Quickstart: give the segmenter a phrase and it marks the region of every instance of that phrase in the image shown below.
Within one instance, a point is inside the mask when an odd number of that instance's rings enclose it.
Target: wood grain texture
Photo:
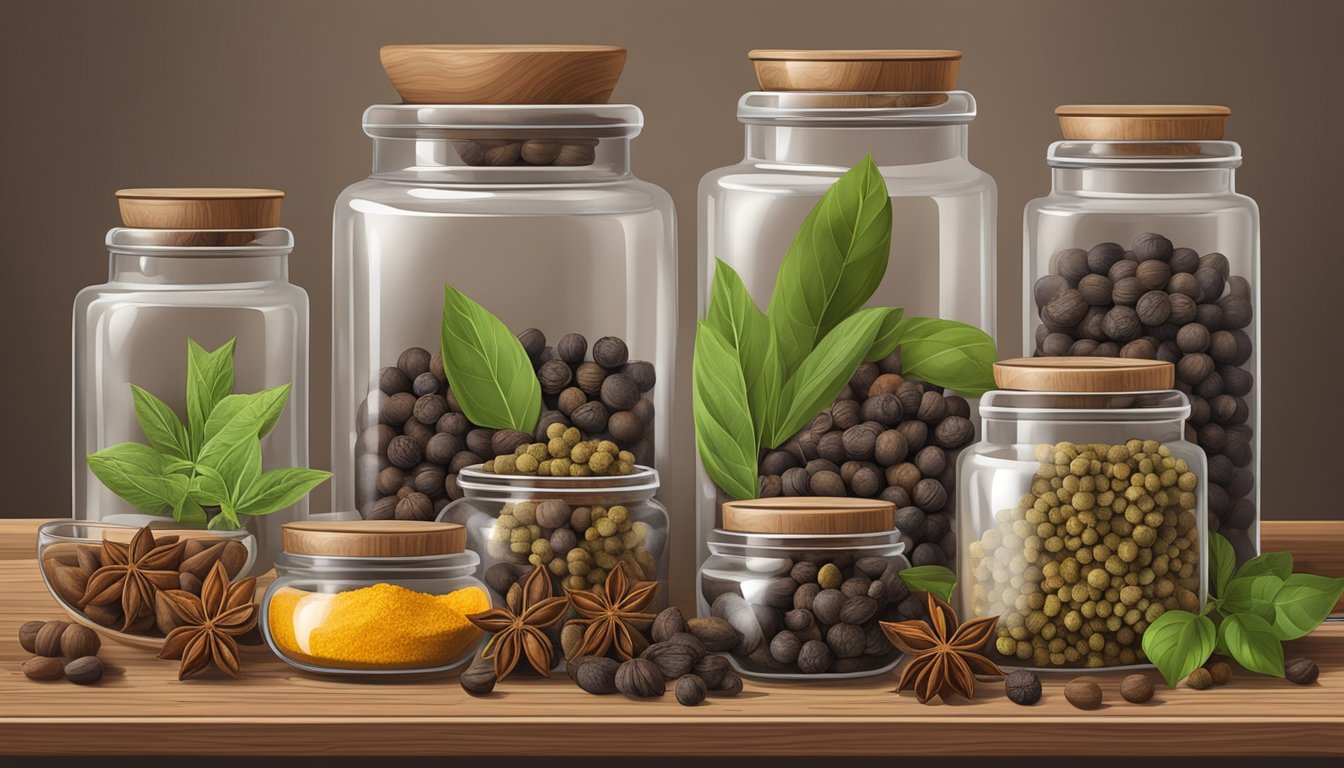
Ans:
[[[1038,357],[1003,360],[993,364],[993,373],[996,384],[1002,389],[1047,392],[1140,392],[1166,390],[1175,386],[1175,366],[1165,361],[1095,357]]]
[[[775,497],[771,498],[725,502],[722,507],[723,527],[728,531],[768,534],[817,534],[824,535],[857,534],[890,531],[894,528],[894,504],[884,501],[839,497]]]
[[[282,531],[283,549],[287,552],[311,555],[351,557],[402,557],[444,555],[462,553],[465,549],[467,534],[464,526],[452,523],[388,520],[358,520],[354,521],[301,521],[284,524]]]
[[[380,50],[381,62],[393,86],[407,104],[605,104],[621,76],[627,52],[621,47],[592,45],[388,45]]]
[[[1230,685],[1207,690],[1161,689],[1149,705],[1128,705],[1118,698],[1119,673],[1100,674],[1107,704],[1094,713],[1072,709],[1061,695],[1069,674],[1046,675],[1044,700],[1029,709],[1009,703],[998,685],[986,684],[975,701],[922,707],[909,694],[894,694],[894,674],[849,683],[789,684],[748,681],[741,696],[683,709],[668,696],[652,701],[586,696],[564,680],[508,680],[486,699],[467,698],[453,678],[359,684],[305,675],[263,652],[246,655],[241,679],[207,678],[177,683],[176,663],[106,643],[102,653],[108,672],[102,684],[88,687],[27,681],[18,670],[26,655],[12,639],[21,621],[62,616],[38,579],[31,544],[38,521],[0,521],[0,723],[0,755],[123,754],[538,755],[726,755],[1039,754],[1046,749],[1098,755],[1344,755],[1344,624],[1331,624],[1288,646],[1289,656],[1310,655],[1321,664],[1320,683],[1306,688],[1238,671]],[[1299,566],[1323,573],[1344,573],[1344,523],[1267,523],[1263,539],[1267,549],[1281,549],[1285,542],[1317,542],[1297,552]]]
[[[955,89],[961,56],[960,51],[940,50],[753,50],[748,54],[754,66],[759,85],[763,90],[782,91],[866,92],[930,92],[947,91]]]
[[[143,188],[119,190],[116,194],[123,225],[127,227],[152,229],[247,230],[279,227],[283,191],[269,189],[199,188]],[[212,242],[200,244],[216,245]]]
[[[1065,140],[1100,141],[1172,141],[1181,142],[1214,141],[1223,139],[1230,111],[1227,107],[1215,105],[1062,105],[1055,110]]]

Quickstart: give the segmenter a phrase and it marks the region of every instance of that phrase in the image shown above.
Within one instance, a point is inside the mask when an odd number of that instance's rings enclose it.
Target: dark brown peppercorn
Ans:
[[[799,670],[805,674],[819,674],[828,670],[833,659],[833,654],[827,644],[820,640],[811,640],[803,644],[797,660]]]
[[[538,359],[546,345],[546,339],[544,334],[539,329],[533,328],[528,328],[518,334],[518,339],[527,355],[534,360]]]
[[[594,435],[606,431],[609,420],[607,408],[599,401],[593,400],[579,406],[572,412],[571,417],[573,424],[586,434]]]
[[[1298,685],[1311,685],[1317,681],[1319,674],[1318,664],[1313,660],[1308,658],[1296,658],[1288,661],[1285,665],[1285,677],[1288,681]]]
[[[608,375],[603,381],[600,391],[600,397],[603,404],[611,411],[629,410],[640,400],[640,393],[634,382],[626,375],[619,373]]]
[[[528,433],[511,429],[503,429],[495,432],[491,438],[491,452],[495,455],[512,455],[517,448],[532,442],[532,436]]]
[[[949,450],[959,449],[969,444],[974,438],[974,425],[969,419],[958,416],[948,416],[934,429],[934,442],[943,448]]]
[[[641,393],[645,393],[651,390],[656,384],[656,371],[653,365],[646,361],[629,361],[620,371],[633,381]]]
[[[812,495],[819,496],[842,497],[846,495],[844,482],[837,472],[826,470],[811,475],[809,485]]]
[[[1081,292],[1071,287],[1058,293],[1041,311],[1040,315],[1043,321],[1055,327],[1066,328],[1075,325],[1082,320],[1089,307]]]
[[[1089,273],[1090,268],[1086,251],[1079,248],[1072,248],[1060,252],[1056,256],[1056,272],[1065,278],[1071,286],[1077,286],[1080,280]]]
[[[576,366],[584,361],[587,351],[587,341],[585,337],[576,333],[571,333],[562,337],[556,344],[556,353],[559,358],[568,364]]]
[[[380,370],[379,377],[379,389],[387,395],[394,395],[400,393],[412,391],[412,378],[398,367],[390,366]]]
[[[643,437],[645,429],[645,424],[640,418],[630,411],[621,411],[611,415],[607,425],[612,437],[622,445],[629,445],[635,443]]]
[[[1029,706],[1038,702],[1041,697],[1042,688],[1039,676],[1027,670],[1016,670],[1008,675],[1005,679],[1005,692],[1010,701],[1018,705]]]
[[[391,440],[388,447],[387,457],[389,462],[402,469],[409,469],[414,467],[423,460],[423,450],[420,444],[414,438],[403,435],[399,435]]]
[[[592,354],[594,362],[609,370],[615,370],[625,365],[628,359],[628,349],[626,343],[618,337],[607,336],[598,339],[593,345]]]
[[[1164,236],[1154,233],[1143,233],[1136,236],[1131,244],[1131,249],[1138,261],[1142,263],[1154,260],[1169,261],[1173,253],[1173,246],[1170,240]]]
[[[395,511],[395,518],[399,520],[409,520],[428,521],[433,518],[433,503],[427,495],[417,492],[412,492],[403,498],[397,503]]]
[[[1079,282],[1079,290],[1083,298],[1090,306],[1101,307],[1110,305],[1113,288],[1113,282],[1103,274],[1088,274]]]
[[[398,359],[397,366],[407,375],[409,380],[412,381],[421,374],[430,371],[431,354],[426,350],[419,347],[412,347],[403,351]]]
[[[403,392],[392,396],[384,402],[380,416],[381,421],[397,428],[413,416],[414,409],[417,398],[409,392]]]
[[[696,675],[692,674],[681,677],[677,680],[674,690],[678,703],[684,706],[696,706],[703,702],[707,693],[707,685],[703,679]]]
[[[1124,248],[1118,244],[1111,242],[1104,242],[1094,246],[1088,250],[1086,256],[1088,268],[1092,273],[1101,275],[1108,274],[1109,270],[1122,260],[1124,256]]]
[[[1068,288],[1068,283],[1062,276],[1055,274],[1049,274],[1038,279],[1033,288],[1034,299],[1038,310],[1044,307],[1061,291]]]
[[[912,499],[915,505],[928,512],[938,512],[947,504],[947,492],[939,481],[933,478],[926,478],[918,482],[912,492]]]
[[[609,373],[605,368],[594,362],[584,362],[575,370],[574,381],[582,391],[591,397],[599,396],[603,382]]]

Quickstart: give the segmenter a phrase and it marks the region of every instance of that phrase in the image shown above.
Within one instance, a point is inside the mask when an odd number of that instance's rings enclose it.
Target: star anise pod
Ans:
[[[255,599],[256,578],[248,578],[231,583],[222,563],[216,562],[203,582],[200,597],[181,589],[160,591],[156,598],[181,624],[169,632],[158,656],[162,659],[180,659],[179,681],[200,673],[213,665],[232,677],[236,677],[239,671],[238,647],[234,638],[252,630],[258,622],[258,605]]]
[[[569,609],[569,598],[553,596],[550,572],[538,565],[526,578],[519,590],[511,590],[507,596],[505,608],[496,608],[466,617],[476,627],[494,634],[480,654],[482,659],[493,660],[497,680],[503,681],[522,659],[544,677],[549,677],[554,656],[553,643],[544,630],[563,620]]]
[[[641,612],[652,600],[658,587],[657,581],[631,583],[623,567],[618,565],[609,571],[601,591],[577,590],[566,588],[569,598],[580,618],[571,622],[584,628],[583,636],[571,657],[605,656],[612,648],[622,660],[632,659],[647,647],[648,641],[643,632],[656,618],[654,614]]]
[[[880,622],[881,628],[892,643],[911,657],[902,672],[897,691],[913,689],[919,701],[924,704],[937,695],[946,702],[951,694],[958,694],[969,700],[973,697],[976,675],[1002,677],[1003,672],[980,652],[993,632],[998,616],[977,618],[960,625],[954,610],[948,603],[931,594],[927,594],[930,621]]]
[[[185,538],[172,543],[156,546],[150,527],[146,526],[137,531],[127,545],[104,538],[102,545],[102,561],[108,564],[95,571],[89,578],[81,601],[81,605],[105,605],[119,602],[124,617],[123,632],[139,618],[153,612],[155,596],[160,590],[176,588],[179,584],[178,568],[186,545]]]

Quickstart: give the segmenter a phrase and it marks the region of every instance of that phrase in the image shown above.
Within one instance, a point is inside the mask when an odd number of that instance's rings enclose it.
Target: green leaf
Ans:
[[[892,223],[891,204],[885,183],[872,157],[868,156],[834,183],[807,216],[781,264],[767,314],[778,341],[783,370],[794,370],[832,329],[867,302],[884,277],[889,259]]]
[[[287,384],[258,393],[250,398],[202,447],[197,458],[197,466],[216,470],[221,477],[230,499],[235,500],[261,472],[261,452],[258,434],[263,425],[274,420],[274,414],[284,409],[291,386]]]
[[[757,455],[755,437],[746,384],[740,361],[726,339],[705,321],[699,321],[695,341],[693,364],[693,413],[697,444],[701,460],[709,476],[732,499],[751,499],[757,496]]]
[[[868,353],[864,358],[864,362],[874,362],[882,360],[893,352],[900,343],[901,323],[904,310],[900,308],[889,308],[889,312],[878,331]]]
[[[1291,640],[1307,635],[1322,623],[1330,614],[1344,593],[1344,578],[1330,578],[1316,575],[1295,573],[1288,576],[1274,599],[1275,615],[1273,619],[1274,634],[1281,640]]]
[[[1209,538],[1210,576],[1212,581],[1213,592],[1220,597],[1225,596],[1225,591],[1235,568],[1235,551],[1226,538],[1217,533],[1212,533]]]
[[[236,339],[232,339],[214,351],[207,352],[193,340],[188,340],[186,395],[188,422],[187,427],[193,452],[198,451],[205,444],[204,434],[205,426],[216,405],[233,391],[234,375],[233,355]]]
[[[190,476],[194,473],[195,463],[189,460],[181,459],[165,459],[162,469],[164,474],[182,474]]]
[[[532,433],[540,416],[541,402],[540,386],[530,360],[518,339],[498,318],[455,288],[445,285],[441,335],[443,363],[450,386],[468,419],[474,424],[493,429],[514,429]]]
[[[205,443],[210,440],[246,406],[259,399],[271,403],[271,409],[266,412],[257,428],[257,438],[264,438],[275,426],[283,412],[283,407],[287,402],[287,397],[276,404],[274,397],[283,389],[287,396],[290,385],[283,385],[260,392],[249,394],[232,394],[227,396],[217,404],[207,421],[204,433]]]
[[[778,344],[768,320],[754,302],[737,272],[724,262],[717,260],[706,323],[722,336],[737,356],[745,378],[758,450],[771,437],[776,419],[783,385],[783,373],[778,354]]]
[[[131,386],[136,418],[149,444],[164,456],[185,460],[190,458],[190,444],[186,429],[177,415],[166,403],[142,388],[132,384]]]
[[[1280,677],[1284,677],[1284,656],[1281,642],[1275,635],[1272,625],[1259,616],[1252,614],[1235,614],[1224,618],[1218,629],[1220,642],[1240,665],[1250,671]]]
[[[1234,578],[1239,579],[1271,573],[1282,579],[1287,579],[1292,573],[1293,560],[1290,552],[1270,552],[1262,554],[1247,561],[1236,572]]]
[[[1226,587],[1226,595],[1219,604],[1218,610],[1224,617],[1236,614],[1251,614],[1271,623],[1275,620],[1275,597],[1284,584],[1284,580],[1272,573],[1264,573],[1256,576],[1234,578]]]
[[[189,481],[185,475],[165,474],[163,470],[165,459],[150,446],[128,442],[111,446],[87,457],[88,466],[95,476],[110,490],[142,513],[160,515],[171,509],[182,496]]]
[[[936,318],[912,317],[903,319],[894,332],[899,339],[903,375],[975,397],[995,388],[992,372],[993,363],[997,360],[997,350],[993,339],[982,330],[964,323]]]
[[[1205,663],[1213,652],[1218,631],[1209,617],[1178,610],[1164,612],[1142,635],[1142,647],[1147,658],[1153,663],[1169,685],[1174,687],[1191,672]]]
[[[220,512],[212,518],[211,518],[207,527],[211,530],[237,530],[241,525],[232,507],[228,506],[221,506]]]
[[[869,308],[843,319],[796,368],[785,384],[780,403],[780,412],[770,447],[776,447],[784,442],[830,404],[853,375],[854,371],[868,353],[879,330],[888,316],[896,310],[888,308]]]
[[[331,473],[320,470],[294,467],[269,471],[257,478],[242,496],[236,509],[237,515],[266,515],[293,505],[303,498],[317,486],[331,477]]]
[[[911,591],[930,593],[946,601],[950,601],[957,582],[956,575],[949,569],[943,566],[932,565],[908,567],[898,573]]]

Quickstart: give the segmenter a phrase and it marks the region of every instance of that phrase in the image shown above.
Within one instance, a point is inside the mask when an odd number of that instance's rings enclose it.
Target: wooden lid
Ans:
[[[1061,105],[1056,110],[1063,136],[1067,140],[1092,141],[1214,141],[1223,139],[1226,121],[1230,114],[1229,107],[1215,105]]]
[[[832,497],[775,497],[771,498],[726,502],[722,505],[723,525],[725,530],[748,533],[775,534],[856,534],[889,531],[895,527],[894,504],[878,500]]]
[[[381,62],[392,84],[406,104],[605,104],[619,81],[626,57],[626,48],[601,45],[388,45],[379,50]]]
[[[287,523],[283,526],[282,547],[286,553],[323,556],[352,557],[411,557],[455,554],[465,551],[466,531],[462,525],[438,522],[357,520],[353,521],[304,521]]]
[[[908,92],[949,91],[955,88],[962,52],[953,50],[753,50],[748,54],[754,65],[758,82],[762,89],[780,91],[887,92]]]
[[[118,190],[116,194],[123,223],[125,227],[155,229],[236,230],[268,229],[279,226],[281,202],[284,196],[283,191],[272,189],[225,188],[140,188]]]
[[[1143,392],[1171,389],[1175,382],[1175,366],[1164,361],[1099,357],[1035,357],[1006,360],[995,363],[993,368],[996,385],[1002,389],[1047,392]]]

